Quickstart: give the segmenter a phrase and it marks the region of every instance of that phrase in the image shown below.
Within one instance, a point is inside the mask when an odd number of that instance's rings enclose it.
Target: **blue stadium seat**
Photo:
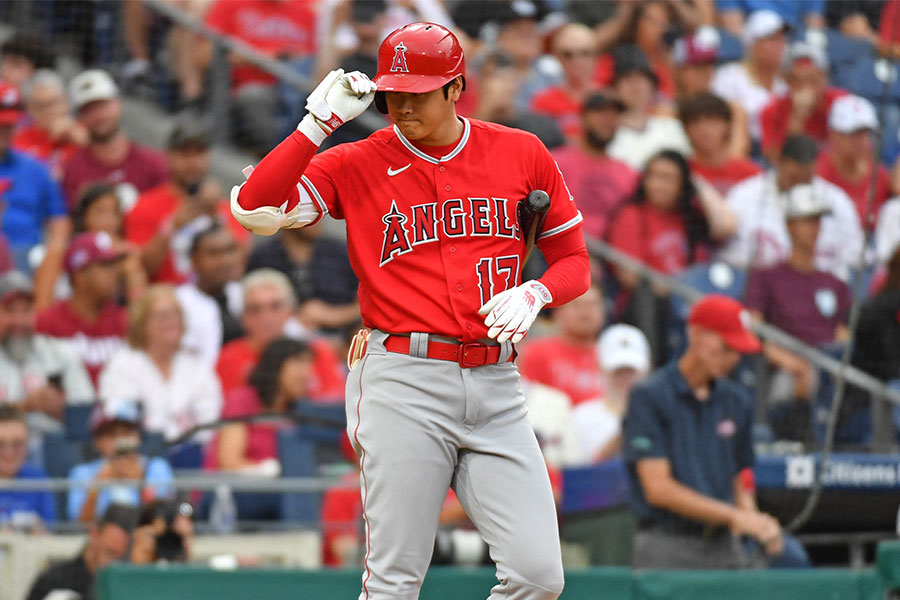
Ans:
[[[315,442],[303,435],[299,428],[289,428],[279,431],[278,436],[279,457],[282,465],[282,476],[289,477],[315,477],[317,473],[317,462],[315,456]],[[318,524],[321,512],[321,496],[317,493],[286,493],[281,495],[281,519],[293,523],[314,526]]]
[[[848,90],[856,94],[867,98],[877,105],[879,105],[886,92],[888,101],[895,101],[900,100],[900,82],[898,78],[897,67],[887,61],[870,56],[864,56],[853,61],[839,64],[834,66],[832,76],[833,84]],[[886,86],[885,81],[889,81]]]
[[[67,439],[74,441],[79,440],[83,441],[91,438],[91,428],[90,421],[94,408],[94,404],[78,404],[74,405],[66,405],[64,411],[64,426]]]
[[[54,478],[67,478],[71,469],[76,465],[83,461],[86,440],[72,440],[68,438],[67,432],[52,432],[44,435],[43,442],[44,467],[49,477]],[[54,492],[57,515],[63,516],[67,514],[67,492]]]
[[[720,63],[724,63],[738,61],[743,58],[743,47],[740,39],[724,29],[719,28],[718,32],[720,36],[720,43],[718,53],[718,59]]]

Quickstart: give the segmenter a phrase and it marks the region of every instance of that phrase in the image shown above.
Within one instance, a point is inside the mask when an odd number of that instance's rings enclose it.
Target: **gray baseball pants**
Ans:
[[[409,356],[384,350],[385,332],[372,332],[366,355],[348,375],[346,401],[349,436],[360,458],[366,542],[366,556],[360,600],[416,600],[432,554],[438,518],[449,487],[453,487],[461,503],[489,547],[500,584],[493,587],[488,600],[556,600],[563,589],[563,573],[555,505],[545,463],[527,416],[517,368],[510,362],[464,369],[454,362],[424,358],[427,334],[412,334]],[[508,357],[513,350],[508,341],[501,357]]]

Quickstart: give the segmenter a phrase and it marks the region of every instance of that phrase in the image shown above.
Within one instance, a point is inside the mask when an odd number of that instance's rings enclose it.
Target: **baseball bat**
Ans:
[[[525,265],[530,257],[550,206],[550,198],[547,192],[543,190],[532,190],[518,206],[518,218],[520,227],[526,246]]]

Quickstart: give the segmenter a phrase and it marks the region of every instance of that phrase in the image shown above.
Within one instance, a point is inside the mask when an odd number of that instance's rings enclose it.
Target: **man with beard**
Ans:
[[[584,236],[599,239],[603,237],[610,216],[619,204],[633,192],[638,178],[638,173],[622,161],[610,157],[607,152],[608,145],[615,136],[624,106],[618,99],[606,93],[598,92],[589,96],[582,106],[581,113],[582,133],[578,144],[568,145],[555,150],[553,155],[572,193],[579,200],[579,207],[584,217],[583,228]]]
[[[20,272],[12,271],[0,276],[0,403],[18,404],[27,414],[27,418],[32,434],[33,451],[40,448],[41,434],[62,428],[60,421],[65,403],[91,402],[94,397],[94,390],[82,361],[65,342],[41,335],[35,334],[35,316],[34,299],[30,279]]]
[[[152,281],[179,284],[186,282],[192,273],[190,247],[196,234],[217,222],[227,226],[240,243],[249,242],[249,232],[242,228],[230,215],[230,210],[219,183],[209,176],[211,158],[209,129],[196,118],[186,115],[177,122],[171,131],[168,142],[168,156],[170,175],[166,181],[142,194],[134,208],[125,217],[124,230],[127,240],[142,248],[142,262]]]
[[[77,118],[89,132],[89,143],[72,155],[63,167],[63,189],[71,213],[75,209],[80,192],[87,184],[98,181],[106,181],[117,186],[117,194],[125,211],[129,210],[137,200],[138,194],[163,182],[167,176],[167,165],[164,157],[155,151],[131,141],[121,127],[122,107],[118,88],[108,73],[102,70],[93,69],[80,73],[70,82],[70,96]]]

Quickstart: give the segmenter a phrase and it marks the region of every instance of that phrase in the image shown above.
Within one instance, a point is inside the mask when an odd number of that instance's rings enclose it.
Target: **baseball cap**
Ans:
[[[613,371],[623,368],[629,367],[642,372],[647,372],[650,367],[650,350],[648,342],[643,332],[634,326],[622,324],[617,324],[607,328],[600,337],[597,348],[598,359],[603,369],[607,371]]]
[[[688,323],[719,334],[728,346],[739,353],[755,353],[760,351],[761,345],[759,340],[750,329],[750,315],[741,303],[727,296],[716,294],[709,294],[693,305],[688,316]]]
[[[141,422],[141,411],[139,402],[135,401],[121,401],[108,403],[99,402],[95,405],[90,417],[90,425],[92,433],[96,435],[113,423],[124,423],[132,425],[137,428],[140,428]]]
[[[853,95],[847,95],[834,100],[829,113],[828,124],[829,129],[842,133],[851,133],[861,130],[876,130],[879,126],[878,118],[875,107],[867,99]]]
[[[745,47],[750,47],[756,40],[768,37],[780,31],[785,32],[789,31],[790,27],[778,13],[770,10],[759,10],[753,12],[746,20],[742,33],[742,42]]]
[[[826,215],[831,213],[831,208],[817,192],[812,184],[800,184],[792,187],[781,194],[781,198],[784,208],[785,219],[806,218]]]
[[[621,112],[625,110],[625,105],[618,97],[606,92],[599,91],[590,94],[583,103],[580,112],[585,113],[592,110],[602,110],[611,107]]]
[[[0,303],[5,303],[15,298],[22,297],[33,298],[33,291],[31,279],[26,275],[19,271],[10,271],[0,276]]]
[[[73,106],[76,112],[86,105],[95,101],[113,99],[119,97],[119,90],[112,78],[106,71],[99,69],[90,69],[80,73],[70,82],[69,93]]]
[[[122,256],[122,252],[114,248],[113,239],[105,232],[97,232],[95,233],[83,233],[76,236],[71,242],[65,253],[64,264],[67,272],[71,274],[91,264],[115,260]]]
[[[617,82],[620,78],[633,72],[638,72],[642,73],[654,81],[654,85],[658,85],[659,81],[658,77],[645,53],[637,45],[627,45],[618,47],[613,49],[614,71],[613,78],[613,82]]]
[[[785,68],[789,68],[799,61],[807,60],[811,62],[821,70],[827,72],[829,69],[829,60],[823,48],[819,46],[801,40],[793,43],[785,54]]]
[[[210,132],[209,127],[205,124],[200,116],[187,116],[179,119],[172,128],[168,141],[168,147],[170,150],[175,149],[180,149],[191,146],[206,148],[210,147]]]
[[[16,87],[3,81],[0,81],[0,124],[5,125],[14,125],[20,122],[23,118],[25,114],[22,107],[21,97],[19,92]]]
[[[721,38],[715,28],[704,26],[696,30],[693,34],[682,37],[675,41],[672,52],[672,57],[675,64],[679,66],[693,66],[717,63]]]

